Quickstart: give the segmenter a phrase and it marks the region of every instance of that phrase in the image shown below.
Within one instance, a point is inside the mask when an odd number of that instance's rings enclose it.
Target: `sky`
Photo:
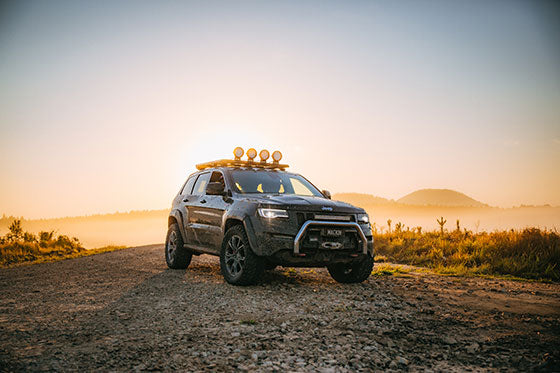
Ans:
[[[319,187],[335,192],[362,192],[395,199],[420,188],[452,188],[490,205],[506,207],[522,204],[560,204],[560,5],[553,1],[239,1],[52,1],[4,1],[0,3],[0,213],[33,218],[68,216],[119,211],[167,208],[196,163],[231,157],[234,146],[282,151],[291,171],[301,173]]]

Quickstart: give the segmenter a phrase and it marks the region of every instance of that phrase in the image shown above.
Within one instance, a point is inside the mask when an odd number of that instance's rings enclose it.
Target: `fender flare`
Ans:
[[[169,218],[174,218],[177,222],[179,226],[179,230],[182,237],[184,243],[186,243],[186,235],[184,231],[184,225],[183,216],[180,210],[175,209],[170,212]]]
[[[248,238],[249,243],[251,247],[251,248],[256,255],[260,255],[262,254],[262,250],[260,248],[257,244],[257,240],[253,226],[250,219],[246,217],[242,221],[244,228]]]
[[[255,254],[259,255],[260,252],[259,247],[257,244],[257,240],[253,226],[249,217],[247,216],[242,216],[235,214],[225,214],[223,218],[222,225],[222,231],[224,236],[226,232],[226,225],[228,221],[233,220],[238,221],[243,227],[246,233],[250,246],[252,250]]]

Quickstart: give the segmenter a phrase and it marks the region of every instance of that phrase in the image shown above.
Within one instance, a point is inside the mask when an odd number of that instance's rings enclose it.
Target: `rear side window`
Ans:
[[[190,195],[192,191],[193,186],[196,179],[196,176],[191,176],[187,181],[183,188],[181,192],[181,195]]]
[[[223,175],[222,173],[218,171],[214,171],[211,176],[210,181],[211,182],[220,182],[224,187],[225,189],[225,184]]]
[[[192,192],[193,195],[204,195],[205,193],[206,187],[209,181],[210,177],[210,173],[207,172],[199,175],[197,180],[194,186],[194,188]]]

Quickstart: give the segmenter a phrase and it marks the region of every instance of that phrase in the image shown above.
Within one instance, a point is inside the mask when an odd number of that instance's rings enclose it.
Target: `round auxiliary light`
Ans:
[[[262,149],[259,155],[262,162],[266,162],[270,155],[269,151],[265,149]]]
[[[240,147],[236,147],[234,150],[233,154],[234,154],[236,160],[240,160],[240,159],[243,155],[244,154],[244,150]]]
[[[275,162],[279,162],[282,158],[282,153],[279,151],[274,151],[272,155],[272,157]]]
[[[257,155],[257,151],[253,148],[249,148],[251,149],[247,150],[247,153],[246,153],[249,160],[251,161],[255,159]]]

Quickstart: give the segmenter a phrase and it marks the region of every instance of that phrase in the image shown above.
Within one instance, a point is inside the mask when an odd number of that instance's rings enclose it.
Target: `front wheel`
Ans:
[[[347,264],[334,264],[327,266],[328,271],[333,279],[341,283],[360,283],[366,280],[372,272],[374,261],[371,256],[367,255],[367,256],[357,261]]]
[[[168,229],[165,246],[165,252],[166,262],[169,268],[174,269],[186,269],[189,265],[192,259],[192,253],[183,247],[184,243],[178,226],[175,222]]]
[[[223,240],[220,256],[220,265],[222,274],[227,282],[234,285],[249,285],[254,284],[259,280],[264,268],[263,260],[253,253],[244,229],[241,225],[236,225],[229,229],[226,233]]]
[[[275,263],[269,262],[268,261],[264,263],[264,270],[269,271],[273,270],[278,266]]]

